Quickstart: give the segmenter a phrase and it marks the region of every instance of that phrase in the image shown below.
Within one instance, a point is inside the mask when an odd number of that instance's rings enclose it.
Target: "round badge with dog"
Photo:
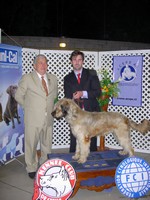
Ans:
[[[75,186],[76,180],[76,174],[74,168],[67,161],[57,158],[56,159],[52,159],[48,160],[44,163],[41,165],[36,174],[36,178],[34,184],[34,194],[32,198],[32,200],[67,200],[71,195]]]
[[[115,179],[116,185],[121,193],[125,196],[126,196],[130,198],[139,198],[145,195],[150,189],[150,166],[145,160],[138,157],[131,157],[124,159],[118,166],[116,170]]]

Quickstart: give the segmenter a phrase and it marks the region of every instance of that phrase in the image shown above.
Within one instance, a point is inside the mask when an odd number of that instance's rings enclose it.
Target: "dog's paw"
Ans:
[[[72,159],[77,160],[79,159],[79,155],[76,155],[72,156]]]
[[[78,163],[82,164],[86,162],[86,159],[81,159],[81,157],[78,161]]]
[[[121,150],[119,152],[120,155],[127,155],[129,153],[125,152],[127,151]]]

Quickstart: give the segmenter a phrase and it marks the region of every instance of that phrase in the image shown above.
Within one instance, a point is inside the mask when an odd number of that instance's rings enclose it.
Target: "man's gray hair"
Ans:
[[[40,54],[36,56],[33,61],[33,64],[36,64],[38,59],[41,58],[45,58],[46,62],[48,62],[48,60],[46,56],[42,54]]]

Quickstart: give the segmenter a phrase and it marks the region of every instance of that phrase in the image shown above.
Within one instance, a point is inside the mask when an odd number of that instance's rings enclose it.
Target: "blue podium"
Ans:
[[[77,181],[73,192],[71,197],[73,197],[77,192],[80,187],[80,189],[84,189],[93,190],[99,192],[105,189],[111,188],[112,187],[116,185],[115,182],[115,173],[116,169],[120,162],[126,158],[128,157],[119,154],[119,150],[107,150],[105,151],[101,151],[91,152],[87,160],[84,164],[80,164],[76,161],[71,158],[75,154],[73,153],[58,153],[48,154],[48,159],[52,159],[57,158],[65,160],[71,164],[76,172],[77,177]]]

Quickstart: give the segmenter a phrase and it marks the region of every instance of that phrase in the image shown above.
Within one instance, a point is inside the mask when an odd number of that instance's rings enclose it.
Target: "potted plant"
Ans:
[[[117,97],[119,93],[119,89],[118,86],[119,80],[114,82],[110,80],[109,72],[105,69],[101,69],[103,70],[98,70],[98,72],[100,75],[101,76],[100,83],[102,93],[100,97],[100,98],[97,99],[100,107],[101,109],[101,111],[107,111],[108,106],[110,97]]]

